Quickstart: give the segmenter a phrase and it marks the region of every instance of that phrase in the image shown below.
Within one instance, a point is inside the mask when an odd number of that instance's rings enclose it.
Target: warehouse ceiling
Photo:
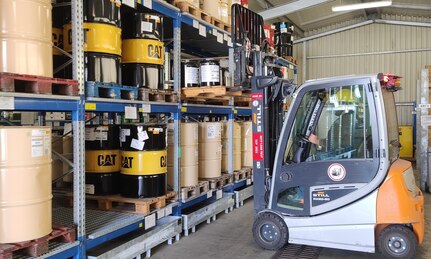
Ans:
[[[276,12],[282,10],[285,15],[275,18],[267,20],[266,22],[289,21],[295,25],[296,34],[301,37],[305,32],[334,24],[341,23],[351,20],[368,20],[379,19],[382,14],[405,16],[417,16],[431,17],[431,0],[392,0],[392,6],[387,7],[375,8],[341,12],[333,12],[331,8],[338,5],[361,3],[375,1],[377,0],[299,0],[295,1],[289,0],[249,0],[249,8],[254,11],[260,13],[265,17],[277,15]],[[283,7],[277,9],[277,7]]]

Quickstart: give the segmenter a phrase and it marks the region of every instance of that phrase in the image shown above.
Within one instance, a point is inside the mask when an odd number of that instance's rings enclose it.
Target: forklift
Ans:
[[[277,250],[289,243],[373,253],[378,249],[386,258],[413,258],[418,246],[422,243],[424,235],[424,200],[421,190],[417,187],[411,163],[399,158],[400,146],[394,94],[399,88],[399,76],[383,74],[357,75],[311,80],[298,87],[290,80],[282,79],[282,67],[286,61],[270,53],[263,30],[263,20],[261,16],[239,5],[232,5],[232,23],[234,82],[236,88],[251,89],[252,97],[254,203],[255,213],[253,235],[256,243],[265,249]],[[283,108],[287,99],[290,105],[286,112]]]

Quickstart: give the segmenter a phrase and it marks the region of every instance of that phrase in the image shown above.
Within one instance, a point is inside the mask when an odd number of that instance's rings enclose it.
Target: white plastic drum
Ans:
[[[52,77],[53,75],[52,52],[52,27],[51,0],[0,0],[0,57],[0,72],[4,72]]]
[[[49,234],[52,230],[52,201],[51,178],[51,129],[47,127],[0,127],[0,243],[9,243],[20,242],[39,238]]]

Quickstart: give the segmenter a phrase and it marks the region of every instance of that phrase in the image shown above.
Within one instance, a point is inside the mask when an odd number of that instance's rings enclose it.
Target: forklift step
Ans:
[[[302,245],[292,244],[287,244],[286,246],[279,250],[277,252],[272,258],[273,259],[315,259],[319,258],[320,253],[322,249],[322,248],[318,247]]]

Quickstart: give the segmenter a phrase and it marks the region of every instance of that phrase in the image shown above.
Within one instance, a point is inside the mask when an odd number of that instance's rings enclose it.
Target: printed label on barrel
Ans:
[[[147,175],[162,174],[167,172],[167,150],[163,150],[159,151],[121,151],[121,173],[129,175]]]
[[[87,150],[85,160],[86,172],[99,173],[105,173],[118,172],[121,170],[120,157],[120,150]]]
[[[213,139],[217,138],[220,134],[220,126],[218,125],[208,125],[207,128],[207,138],[209,139]]]
[[[219,66],[217,65],[202,65],[200,68],[201,78],[201,82],[220,82],[219,76],[220,78]]]
[[[186,85],[189,84],[199,84],[199,71],[197,67],[187,67],[186,65],[184,75],[184,82]]]

